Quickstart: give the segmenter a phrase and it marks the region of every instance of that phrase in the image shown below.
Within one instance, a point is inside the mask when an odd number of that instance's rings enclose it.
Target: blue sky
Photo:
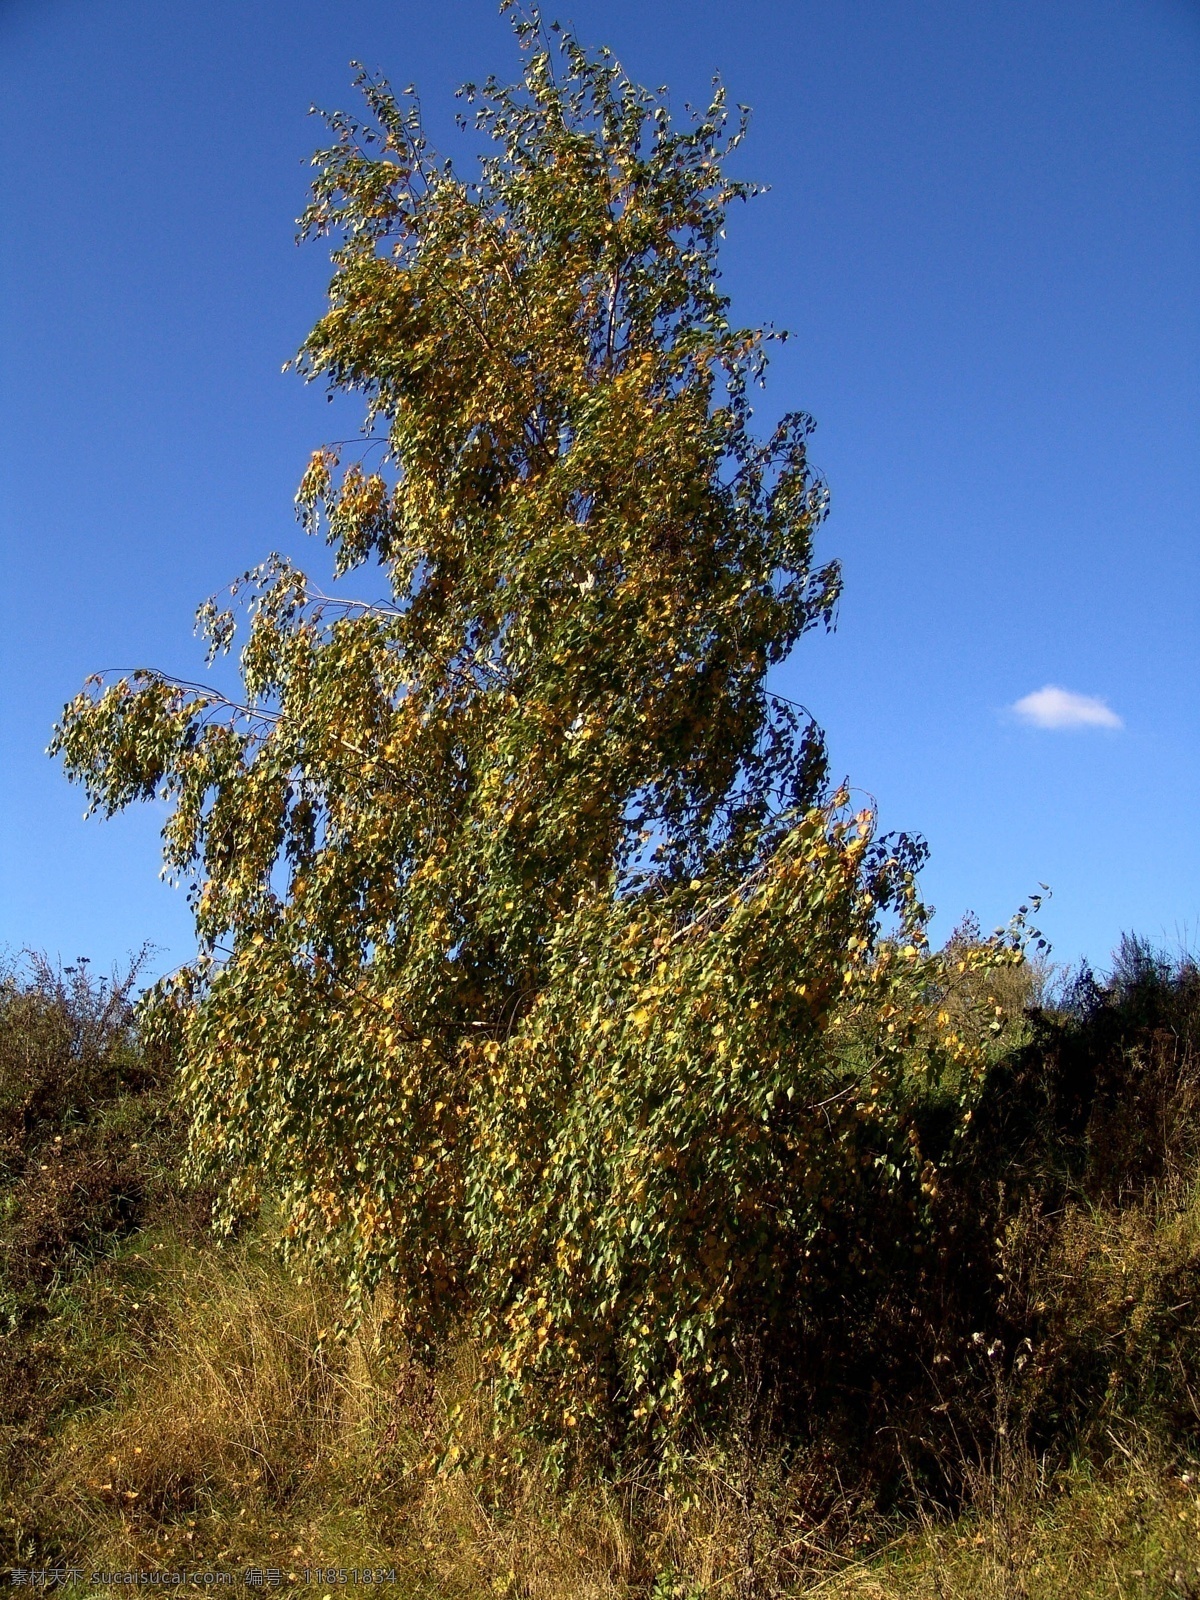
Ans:
[[[1200,6],[1189,0],[609,0],[554,10],[589,43],[609,43],[633,76],[699,103],[715,70],[755,113],[740,169],[772,190],[732,218],[724,270],[737,315],[793,330],[774,362],[761,418],[798,406],[818,418],[813,453],[833,492],[821,550],[843,559],[847,579],[837,635],[805,639],[776,686],[811,707],[827,729],[836,769],[877,799],[884,826],[923,832],[933,852],[924,884],[944,934],[968,907],[992,926],[1041,881],[1055,892],[1041,919],[1060,959],[1103,961],[1122,930],[1200,943],[1200,544]],[[347,106],[352,56],[420,88],[434,141],[455,152],[452,91],[462,79],[516,75],[516,48],[490,0],[444,0],[437,6],[367,0],[0,0],[0,129],[8,202],[3,238],[0,496],[0,943],[111,963],[149,939],[161,970],[191,950],[184,897],[160,883],[154,808],[104,823],[82,821],[82,797],[43,754],[54,716],[90,670],[147,663],[195,677],[201,654],[189,631],[196,602],[275,548],[321,565],[292,520],[291,498],[308,453],[350,420],[281,368],[320,311],[328,266],[321,247],[292,245],[318,129],[308,105]]]

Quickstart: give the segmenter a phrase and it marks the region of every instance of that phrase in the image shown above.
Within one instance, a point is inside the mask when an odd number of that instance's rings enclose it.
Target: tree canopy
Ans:
[[[820,731],[766,682],[804,632],[832,621],[840,573],[813,553],[828,497],[807,461],[808,417],[788,414],[765,440],[753,434],[750,398],[765,369],[765,334],[732,324],[716,261],[729,206],[754,192],[725,171],[746,121],[729,117],[723,92],[681,126],[612,60],[533,20],[516,24],[526,61],[521,82],[462,91],[490,150],[470,180],[429,151],[414,98],[360,73],[365,116],[334,115],[302,229],[335,240],[329,305],[300,352],[305,373],[365,399],[362,443],[317,450],[296,497],[302,520],[334,546],[338,574],[382,577],[384,599],[326,595],[277,555],[198,614],[213,657],[244,627],[238,697],[148,671],[89,685],[66,709],[54,745],[101,812],[165,795],[167,868],[191,883],[199,956],[159,987],[152,1006],[182,1052],[195,1170],[219,1182],[225,1221],[269,1195],[280,1204],[290,1247],[323,1254],[358,1292],[386,1282],[414,1344],[474,1319],[503,1392],[567,1438],[661,1437],[724,1391],[746,1331],[785,1330],[829,1261],[830,1215],[872,1193],[912,1227],[938,1179],[907,1110],[922,1083],[967,1108],[979,1038],[943,1007],[944,975],[926,945],[914,844],[876,839],[873,815],[830,786]]]

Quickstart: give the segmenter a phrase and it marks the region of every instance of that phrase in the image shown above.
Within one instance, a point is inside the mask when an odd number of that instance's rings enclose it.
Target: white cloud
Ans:
[[[1090,727],[1117,729],[1123,728],[1122,719],[1100,698],[1075,693],[1053,685],[1048,685],[1017,700],[1011,709],[1023,722],[1044,729],[1057,730]]]

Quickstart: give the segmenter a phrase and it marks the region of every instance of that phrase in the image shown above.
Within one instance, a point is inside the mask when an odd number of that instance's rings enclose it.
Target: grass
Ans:
[[[809,1592],[865,1600],[1039,1600],[1070,1596],[1077,1600],[1188,1600],[1200,1591],[1200,1499],[1168,1472],[1141,1463],[1097,1477],[1087,1467],[1060,1475],[1036,1498],[1019,1501],[1002,1513],[969,1515],[949,1526],[933,1526],[902,1536],[887,1550],[816,1585]]]
[[[344,1343],[320,1337],[337,1311],[332,1293],[288,1278],[256,1238],[225,1249],[152,1226],[133,1236],[63,1295],[53,1323],[76,1354],[85,1352],[95,1398],[63,1409],[10,1485],[5,1506],[11,1562],[34,1566],[77,1563],[88,1571],[276,1567],[285,1575],[311,1567],[396,1567],[397,1593],[408,1597],[528,1596],[532,1600],[773,1594],[997,1600],[1058,1596],[1192,1599],[1200,1594],[1200,1479],[1149,1438],[1114,1433],[1107,1463],[1078,1459],[1054,1471],[1019,1446],[976,1469],[971,1503],[957,1516],[884,1517],[860,1499],[814,1514],[803,1470],[784,1471],[776,1459],[703,1458],[673,1496],[647,1483],[559,1491],[507,1441],[496,1439],[475,1388],[469,1350],[460,1351],[434,1376],[400,1359],[378,1320]]]
[[[42,1556],[93,1567],[249,1566],[396,1566],[405,1594],[610,1594],[630,1556],[620,1506],[597,1493],[571,1504],[513,1461],[496,1462],[492,1440],[464,1410],[474,1402],[469,1356],[448,1364],[438,1381],[402,1362],[370,1319],[354,1338],[338,1344],[320,1336],[338,1308],[330,1295],[286,1278],[254,1240],[226,1252],[200,1243],[187,1248],[150,1230],[91,1277],[81,1310],[110,1327],[110,1399],[63,1416],[17,1491],[26,1518],[19,1542]]]
[[[168,1069],[140,1055],[123,987],[41,969],[0,983],[0,1307],[8,1332],[0,1352],[0,1553],[11,1567],[79,1566],[84,1572],[277,1568],[285,1587],[300,1587],[304,1568],[394,1569],[397,1600],[507,1596],[538,1600],[751,1600],[810,1595],[840,1600],[1200,1600],[1200,1212],[1190,1011],[1173,976],[1153,1007],[1135,986],[1060,1027],[1012,1072],[1020,1152],[1051,1151],[998,1225],[996,1321],[1005,1338],[979,1337],[971,1404],[940,1419],[958,1454],[939,1491],[915,1466],[906,1485],[853,1474],[814,1423],[804,1440],[767,1442],[752,1418],[697,1454],[674,1483],[650,1477],[564,1485],[542,1472],[537,1449],[496,1427],[469,1342],[446,1350],[434,1370],[408,1358],[381,1296],[352,1337],[335,1334],[341,1302],[334,1285],[288,1276],[272,1248],[269,1221],[222,1245],[207,1230],[205,1197],[179,1193],[179,1123]],[[1077,1131],[1055,1145],[1044,1132],[1047,1108],[1078,1080],[1085,1059],[1095,1106],[1083,1135],[1075,1112],[1056,1123]]]

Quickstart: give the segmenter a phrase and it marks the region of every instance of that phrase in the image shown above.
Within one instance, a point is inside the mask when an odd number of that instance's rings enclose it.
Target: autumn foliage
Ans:
[[[157,794],[171,800],[166,862],[192,885],[200,954],[152,997],[151,1026],[180,1046],[194,1171],[219,1185],[225,1225],[267,1198],[279,1207],[290,1252],[330,1263],[356,1297],[383,1288],[413,1349],[473,1325],[500,1398],[569,1453],[657,1448],[723,1416],[752,1368],[781,1391],[800,1383],[813,1306],[846,1287],[869,1295],[881,1238],[919,1240],[976,1100],[995,1018],[985,974],[1012,956],[1004,940],[930,954],[913,843],[885,839],[828,779],[820,731],[766,682],[804,632],[832,622],[839,572],[813,555],[827,494],[807,462],[808,417],[788,415],[765,440],[753,435],[750,397],[765,368],[765,335],[730,323],[716,260],[729,206],[753,193],[723,167],[744,129],[728,122],[723,95],[682,128],[607,57],[522,22],[523,81],[464,91],[490,151],[470,182],[427,149],[414,101],[363,75],[366,120],[335,115],[303,228],[335,239],[329,305],[300,356],[307,374],[365,399],[362,449],[318,449],[297,495],[302,520],[334,546],[340,580],[330,598],[278,556],[199,613],[214,655],[245,625],[239,695],[185,685],[152,671],[90,686],[66,708],[55,745],[102,812]],[[342,592],[357,571],[367,597]]]

